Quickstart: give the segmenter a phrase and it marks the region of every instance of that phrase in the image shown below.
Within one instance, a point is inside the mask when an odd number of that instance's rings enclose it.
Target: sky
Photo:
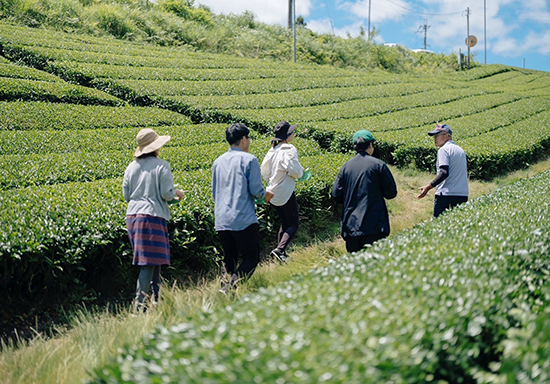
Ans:
[[[368,32],[370,3],[370,26],[375,28],[378,33],[375,39],[378,43],[391,43],[400,44],[411,49],[423,49],[426,35],[426,48],[437,53],[450,53],[467,52],[466,40],[468,33],[476,37],[478,43],[470,49],[478,63],[501,64],[550,72],[550,0],[466,0],[462,1],[450,0],[296,0],[296,15],[304,18],[308,28],[315,32],[335,34],[342,37],[359,35],[361,27]],[[195,0],[195,5],[205,4],[216,14],[240,14],[245,11],[250,11],[255,14],[256,20],[269,24],[288,25],[288,0]]]

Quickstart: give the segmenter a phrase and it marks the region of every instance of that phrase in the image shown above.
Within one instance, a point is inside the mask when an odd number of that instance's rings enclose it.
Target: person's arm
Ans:
[[[428,191],[432,189],[438,185],[446,179],[449,175],[449,166],[447,165],[443,165],[439,167],[438,173],[436,177],[433,181],[426,185],[418,189],[422,192],[416,197],[419,199],[425,197]]]
[[[174,185],[172,174],[168,163],[161,165],[160,170],[160,190],[162,199],[166,201],[170,201],[174,199],[177,194]]]
[[[289,176],[295,179],[302,177],[304,169],[299,162],[298,155],[297,151],[295,147],[292,147],[288,152],[287,172]]]
[[[398,192],[396,183],[394,178],[391,172],[386,164],[383,163],[381,177],[382,175],[382,194],[385,199],[392,199],[396,197]]]
[[[261,165],[261,174],[264,180],[268,181],[271,177],[271,165],[272,153],[268,152],[264,158],[264,159]]]
[[[130,196],[131,194],[129,188],[129,181],[128,168],[125,172],[123,180],[122,187],[123,197],[126,202],[129,202],[130,200]]]
[[[331,197],[338,203],[342,204],[344,199],[344,188],[343,173],[341,168],[336,178],[332,188]]]
[[[263,186],[262,182],[260,166],[258,161],[255,157],[249,162],[248,183],[248,189],[250,193],[255,199],[259,199],[265,196],[267,201],[266,191]]]

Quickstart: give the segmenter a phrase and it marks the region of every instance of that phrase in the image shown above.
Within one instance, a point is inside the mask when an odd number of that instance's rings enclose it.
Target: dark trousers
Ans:
[[[366,245],[370,245],[377,241],[386,237],[390,234],[381,232],[380,233],[372,235],[353,236],[349,236],[345,238],[346,245],[346,249],[348,253],[357,252],[362,249]]]
[[[435,195],[434,206],[434,217],[437,217],[446,210],[468,201],[468,196],[455,196],[439,195]]]
[[[276,211],[281,221],[281,225],[278,234],[278,248],[284,251],[296,234],[299,226],[299,209],[295,193],[294,191],[286,204],[279,206],[275,206]]]
[[[221,241],[224,253],[224,264],[227,272],[231,274],[237,274],[239,278],[251,276],[260,261],[260,242],[259,225],[256,223],[241,231],[217,231]],[[239,257],[243,258],[241,264],[237,267]]]
[[[143,303],[148,295],[152,285],[153,291],[153,300],[156,301],[158,300],[159,292],[161,281],[161,268],[160,264],[155,266],[140,266],[140,271],[139,276],[137,281],[136,294],[135,298],[136,304],[143,304]]]

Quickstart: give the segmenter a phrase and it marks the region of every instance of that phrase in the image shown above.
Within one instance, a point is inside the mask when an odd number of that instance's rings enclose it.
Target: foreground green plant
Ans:
[[[503,383],[509,373],[518,380],[524,375],[511,364],[500,370],[504,347],[514,329],[523,329],[521,313],[542,315],[550,302],[550,261],[547,256],[550,245],[550,235],[543,229],[550,226],[550,218],[546,213],[550,207],[550,171],[507,187],[457,208],[441,217],[381,242],[361,253],[342,257],[329,265],[270,289],[262,289],[257,294],[244,296],[231,305],[215,310],[204,310],[171,327],[160,326],[153,334],[144,337],[143,344],[125,347],[120,356],[95,372],[93,383],[129,383],[162,381],[168,383],[291,382],[316,383],[320,382],[377,383],[388,381],[403,383],[454,382],[474,382],[475,378],[491,376]],[[521,367],[529,372],[543,366],[545,376],[550,372],[550,367],[541,360],[547,355],[542,348],[538,357],[527,360],[531,366]],[[541,323],[532,337],[548,341],[547,325]]]

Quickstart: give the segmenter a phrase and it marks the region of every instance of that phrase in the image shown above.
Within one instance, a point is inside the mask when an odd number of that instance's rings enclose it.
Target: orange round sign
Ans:
[[[465,43],[469,48],[473,47],[477,44],[477,40],[476,36],[472,35],[471,35],[466,39]]]

